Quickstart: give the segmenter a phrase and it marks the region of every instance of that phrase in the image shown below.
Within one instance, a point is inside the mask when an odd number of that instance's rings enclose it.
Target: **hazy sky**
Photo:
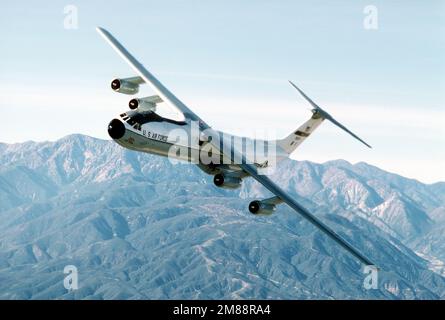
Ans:
[[[98,25],[107,28],[151,71],[184,102],[216,129],[252,136],[265,130],[280,137],[289,133],[310,117],[309,106],[287,83],[287,79],[293,80],[314,100],[375,148],[369,150],[327,122],[297,150],[293,157],[319,162],[341,158],[354,163],[361,161],[425,182],[445,181],[445,1],[219,1],[45,1],[45,5],[27,1],[10,1],[2,3],[0,13],[0,111],[0,142],[54,140],[70,133],[81,133],[107,139],[106,127],[110,119],[125,109],[130,96],[113,93],[108,84],[114,76],[133,76],[131,70],[93,29]],[[78,29],[64,28],[70,22],[63,10],[68,5],[74,5],[78,14]],[[371,16],[363,11],[370,5],[377,9],[377,29],[366,29],[364,23]],[[146,87],[140,95],[152,94]]]

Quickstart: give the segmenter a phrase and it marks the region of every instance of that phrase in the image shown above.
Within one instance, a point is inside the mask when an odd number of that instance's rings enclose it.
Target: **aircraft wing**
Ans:
[[[207,130],[212,136],[210,143],[215,149],[226,151],[226,156],[230,156],[233,162],[239,165],[243,171],[244,171],[260,183],[276,196],[327,235],[359,260],[366,265],[374,265],[369,259],[364,256],[355,248],[316,217],[300,204],[265,175],[259,174],[256,166],[248,162],[244,154],[237,150],[234,145],[231,145],[230,153],[222,148],[221,147],[222,143],[228,143],[221,138],[221,135],[209,127]]]
[[[98,32],[112,47],[132,68],[162,99],[183,114],[185,118],[197,121],[201,121],[201,126],[204,126],[204,129],[209,126],[206,124],[172,93],[149,72],[142,64],[137,61],[117,39],[106,30],[100,27],[95,28]]]
[[[208,135],[212,136],[211,145],[218,150],[223,151],[221,138],[220,134],[211,128],[166,88],[147,70],[106,30],[98,27],[97,30],[133,69],[163,100],[168,102],[174,107],[184,114],[185,117],[194,121],[199,121],[201,129],[207,130]],[[283,201],[322,231],[366,265],[373,265],[373,263],[369,260],[307,210],[267,177],[267,176],[258,174],[257,168],[247,162],[246,157],[232,145],[230,154],[225,155],[229,157],[245,171]]]
[[[323,232],[366,265],[374,265],[371,261],[364,256],[345,240],[323,223],[284,191],[266,176],[258,174],[257,169],[254,165],[246,164],[240,165],[242,169],[259,182],[270,191],[277,196],[284,202]]]

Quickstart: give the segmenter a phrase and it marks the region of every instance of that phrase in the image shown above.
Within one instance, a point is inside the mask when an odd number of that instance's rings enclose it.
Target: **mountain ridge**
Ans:
[[[267,191],[251,179],[246,179],[239,190],[224,190],[213,187],[212,178],[190,164],[172,164],[167,159],[126,150],[111,141],[80,135],[70,135],[53,142],[29,142],[0,147],[0,298],[84,298],[88,299],[109,298],[262,298],[295,299],[358,298],[436,299],[445,297],[445,280],[437,267],[445,258],[445,248],[439,245],[429,248],[426,239],[442,244],[442,211],[445,206],[442,184],[423,184],[415,180],[395,175],[364,163],[352,164],[341,159],[318,164],[304,161],[285,160],[277,169],[272,178],[344,237],[382,265],[381,284],[378,290],[365,290],[362,285],[363,275],[357,262],[334,243],[284,205],[271,218],[255,217],[247,212],[248,200],[269,195]],[[62,286],[64,264],[77,264],[84,283],[77,292],[67,292]],[[31,270],[35,270],[29,279],[14,282]]]

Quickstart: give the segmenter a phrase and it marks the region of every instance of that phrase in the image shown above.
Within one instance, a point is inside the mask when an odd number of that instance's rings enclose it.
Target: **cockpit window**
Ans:
[[[128,117],[128,114],[127,115],[123,120],[124,120],[132,126],[139,130],[140,130],[141,126],[142,125],[149,122],[165,122],[172,123],[178,125],[184,125],[187,123],[184,121],[178,121],[166,118],[163,117],[159,115],[152,111],[147,111],[149,112],[141,112],[135,113],[135,114]]]

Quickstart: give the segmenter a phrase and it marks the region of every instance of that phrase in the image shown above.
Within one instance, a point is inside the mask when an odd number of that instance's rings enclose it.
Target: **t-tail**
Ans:
[[[307,101],[311,104],[312,108],[312,117],[303,124],[296,130],[283,139],[277,140],[277,143],[286,153],[291,154],[305,139],[309,137],[312,132],[325,120],[329,121],[346,132],[365,145],[370,148],[372,148],[371,146],[335,119],[328,113],[319,106],[313,101],[301,90],[292,82],[290,80],[289,82],[303,97]]]

